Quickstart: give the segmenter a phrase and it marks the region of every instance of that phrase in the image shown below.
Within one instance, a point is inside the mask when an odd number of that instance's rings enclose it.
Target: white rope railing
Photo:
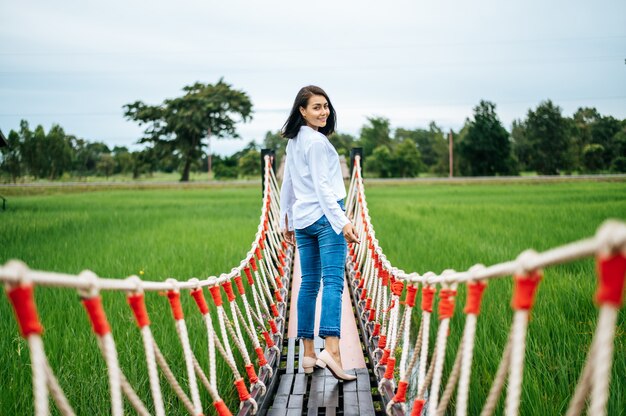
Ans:
[[[526,251],[516,259],[487,267],[478,264],[466,271],[447,270],[442,273],[407,273],[391,265],[376,239],[366,201],[359,156],[356,156],[346,203],[347,213],[354,222],[361,240],[359,245],[350,244],[347,268],[357,306],[357,312],[367,333],[363,335],[373,358],[374,369],[388,414],[403,414],[407,410],[405,405],[410,373],[417,364],[417,398],[410,408],[412,416],[444,414],[457,384],[456,415],[467,415],[472,360],[481,299],[487,281],[513,275],[515,284],[512,304],[514,315],[508,342],[481,415],[490,415],[494,412],[501,392],[508,378],[504,411],[506,415],[518,415],[520,408],[528,319],[543,269],[582,258],[596,256],[598,264],[599,284],[596,300],[600,308],[599,320],[588,357],[568,411],[567,416],[579,415],[584,410],[586,397],[590,397],[589,414],[606,415],[617,314],[622,305],[626,265],[626,224],[613,220],[605,221],[594,237],[557,247],[541,253]],[[447,337],[453,315],[456,285],[466,285],[468,295],[464,311],[467,316],[455,362],[440,400]],[[409,359],[410,324],[415,295],[420,287],[422,291],[421,316],[418,335],[412,355]],[[399,376],[395,375],[395,339],[398,335],[399,294],[404,286],[408,287],[404,309]],[[439,289],[438,330],[434,350],[430,353],[429,336],[433,312],[433,297]]]
[[[142,337],[154,412],[158,416],[166,413],[159,377],[159,370],[190,415],[204,415],[198,383],[207,389],[219,416],[228,416],[232,414],[217,390],[217,351],[223,357],[233,374],[242,408],[247,402],[246,411],[253,415],[259,406],[251,394],[261,398],[267,390],[256,371],[242,333],[247,333],[264,380],[268,380],[273,371],[266,356],[271,350],[275,358],[281,353],[275,343],[280,341],[284,324],[279,308],[284,312],[293,252],[284,241],[278,227],[279,207],[279,193],[270,158],[265,157],[264,194],[259,225],[250,250],[240,264],[227,273],[202,279],[192,278],[184,282],[169,278],[165,282],[145,281],[136,276],[120,279],[98,277],[93,272],[85,271],[78,275],[31,270],[23,263],[13,260],[0,267],[0,282],[4,282],[23,336],[28,341],[31,357],[35,415],[50,415],[48,397],[52,397],[60,413],[64,415],[74,415],[73,411],[47,360],[41,335],[43,328],[40,323],[33,294],[33,286],[55,286],[78,290],[106,365],[111,404],[111,415],[123,415],[123,396],[140,415],[148,415],[149,411],[130,384],[119,366],[117,352],[108,321],[99,295],[100,291],[116,291],[126,293]],[[185,374],[189,395],[179,383],[154,339],[144,299],[144,293],[150,291],[166,292],[171,307],[176,331],[183,353]],[[191,294],[204,320],[208,337],[209,377],[205,374],[192,349],[181,305],[181,296],[184,291]],[[208,288],[213,297],[221,340],[214,328],[210,310],[204,296],[204,288]],[[230,319],[222,304],[221,286],[225,289],[232,311]],[[248,288],[253,294],[253,302],[249,303],[242,279],[242,272],[248,277]],[[244,370],[238,368],[231,341],[244,361]],[[264,350],[256,333],[257,327],[261,329],[266,346]],[[241,374],[247,374],[250,384],[250,393],[247,389]],[[231,281],[238,286],[239,298],[234,294]],[[245,316],[238,305],[243,305]]]

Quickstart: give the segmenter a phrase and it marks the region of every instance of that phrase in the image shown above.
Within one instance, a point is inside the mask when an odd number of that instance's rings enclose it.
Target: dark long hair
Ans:
[[[290,114],[281,131],[282,137],[290,139],[296,137],[302,125],[306,125],[306,122],[302,116],[299,109],[302,107],[307,108],[309,97],[316,95],[324,96],[328,102],[329,110],[329,114],[326,125],[318,129],[318,131],[326,136],[328,136],[335,132],[336,124],[336,112],[326,92],[320,87],[310,85],[300,89],[294,101]]]

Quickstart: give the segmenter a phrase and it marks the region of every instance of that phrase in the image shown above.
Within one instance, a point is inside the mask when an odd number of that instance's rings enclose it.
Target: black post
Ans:
[[[361,147],[356,147],[351,149],[350,154],[350,174],[352,174],[353,170],[355,157],[358,155],[360,158],[361,173],[362,175],[364,170],[363,165],[364,167],[363,148]]]
[[[262,195],[264,195],[265,171],[265,157],[266,155],[270,157],[270,160],[273,171],[276,173],[275,158],[275,151],[272,149],[262,149],[261,152],[261,169],[262,179],[261,183],[262,187]]]

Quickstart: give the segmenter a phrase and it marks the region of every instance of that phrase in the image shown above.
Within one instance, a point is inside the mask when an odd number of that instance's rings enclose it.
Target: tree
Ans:
[[[394,148],[393,155],[393,168],[392,177],[416,177],[423,168],[423,165],[420,153],[417,148],[415,142],[410,139],[405,139]]]
[[[362,127],[360,134],[360,145],[363,147],[364,157],[367,157],[373,154],[374,149],[379,146],[384,146],[391,147],[390,121],[388,119],[381,117],[368,117],[367,119],[369,124]]]
[[[519,169],[523,171],[529,170],[532,163],[533,151],[532,146],[527,137],[525,125],[522,120],[514,120],[512,124],[511,135],[513,156],[517,159]]]
[[[280,135],[280,131],[275,132],[267,131],[263,143],[263,148],[270,149],[275,151],[275,163],[277,167],[280,166],[282,159],[285,154],[286,147],[288,140],[284,138]]]
[[[111,154],[102,154],[99,160],[96,165],[96,170],[99,175],[103,175],[107,178],[113,174],[115,167],[115,160]]]
[[[238,161],[239,173],[244,176],[256,176],[261,175],[261,154],[258,150],[254,149],[249,149]]]
[[[583,150],[583,156],[582,160],[584,169],[589,172],[598,172],[605,166],[604,162],[603,157],[605,150],[603,146],[599,144],[592,143],[585,146]]]
[[[470,124],[467,135],[459,147],[459,154],[468,162],[463,173],[472,176],[489,176],[497,174],[510,174],[516,172],[511,155],[511,146],[508,133],[502,125],[495,111],[495,104],[485,100],[481,100],[478,106],[474,107],[474,120]]]
[[[393,166],[393,158],[390,149],[386,146],[382,145],[375,148],[367,162],[368,162],[368,170],[378,174],[379,177],[383,178],[387,178],[392,176]]]
[[[207,135],[218,138],[229,137],[239,137],[236,128],[235,116],[245,122],[251,119],[252,109],[252,102],[245,92],[233,88],[221,79],[215,84],[203,84],[198,82],[190,86],[185,86],[182,90],[186,93],[181,97],[165,100],[160,106],[151,106],[139,101],[124,106],[126,118],[147,126],[144,132],[144,136],[138,143],[168,144],[170,148],[183,162],[181,181],[188,181],[190,169],[193,161],[200,159]]]
[[[529,167],[541,174],[551,175],[555,175],[562,171],[567,170],[572,168],[572,161],[568,156],[569,141],[567,133],[568,129],[568,122],[561,114],[561,108],[554,105],[549,99],[539,104],[535,111],[529,109],[525,123],[526,129],[526,135],[532,149],[532,160]]]
[[[8,175],[10,180],[16,184],[18,178],[22,176],[22,163],[20,149],[21,146],[19,134],[11,129],[7,138],[7,142],[8,146],[0,148],[1,159],[0,160],[0,171]]]
[[[343,133],[335,133],[329,137],[329,139],[337,151],[339,155],[344,155],[348,160],[350,157],[350,152],[353,147],[355,147],[355,139],[352,135]]]

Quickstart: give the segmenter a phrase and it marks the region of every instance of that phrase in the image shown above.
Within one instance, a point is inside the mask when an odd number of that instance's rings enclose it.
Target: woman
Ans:
[[[281,192],[281,226],[285,240],[293,246],[297,240],[300,256],[302,280],[297,303],[298,325],[298,337],[304,340],[304,356],[302,366],[306,373],[311,373],[315,365],[329,368],[335,377],[341,380],[349,381],[357,378],[343,371],[339,347],[342,295],[344,284],[344,270],[347,248],[346,242],[358,242],[355,228],[345,214],[343,200],[346,195],[337,152],[327,137],[335,131],[336,114],[328,96],[320,87],[306,86],[298,92],[288,119],[282,128],[282,136],[289,139],[286,150],[286,159]],[[314,347],[314,327],[316,300],[320,285],[320,278],[323,282],[322,307],[319,331],[319,336],[325,339],[325,348],[317,358]]]

